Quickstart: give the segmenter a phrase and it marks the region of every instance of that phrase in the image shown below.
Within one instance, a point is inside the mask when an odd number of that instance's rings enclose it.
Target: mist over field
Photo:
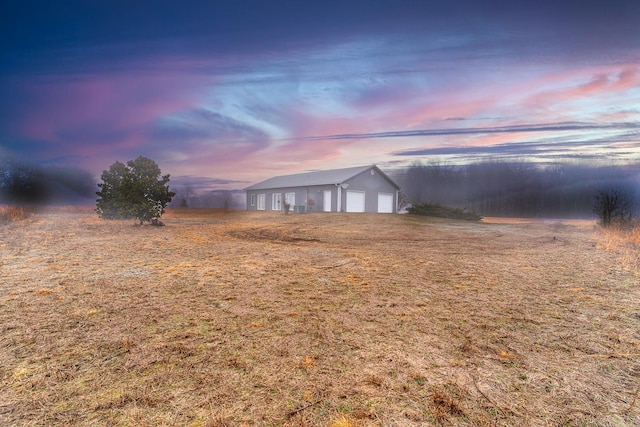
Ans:
[[[410,203],[429,202],[469,209],[486,216],[541,217],[592,217],[593,199],[595,192],[604,188],[618,188],[627,193],[636,201],[635,210],[639,209],[637,201],[640,194],[640,170],[637,164],[627,165],[603,165],[595,163],[562,163],[541,165],[529,162],[487,162],[458,166],[435,163],[417,164],[394,176]]]
[[[408,203],[434,203],[471,210],[485,216],[538,217],[572,217],[593,218],[593,198],[596,191],[606,188],[617,188],[630,195],[634,201],[634,211],[638,211],[640,196],[640,164],[569,163],[541,164],[525,161],[486,161],[463,165],[455,165],[426,161],[416,163],[410,167],[388,171],[390,176],[399,184]],[[0,204],[27,204],[92,205],[96,200],[97,180],[88,172],[76,167],[44,166],[13,158],[0,159]],[[181,177],[168,184],[176,194],[169,207],[245,209],[245,192],[241,189],[230,190],[211,188],[216,183],[209,183],[209,188],[196,178]]]
[[[95,203],[95,193],[98,188],[95,180],[90,173],[77,167],[43,166],[18,158],[6,156],[5,158],[0,157],[0,204],[46,205],[51,204],[84,205]]]

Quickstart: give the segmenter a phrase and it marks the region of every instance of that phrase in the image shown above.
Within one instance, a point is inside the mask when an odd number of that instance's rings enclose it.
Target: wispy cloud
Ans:
[[[627,1],[564,3],[548,0],[529,3],[494,1],[412,1],[406,2],[332,1],[304,4],[295,1],[249,2],[163,2],[162,7],[135,7],[122,2],[64,8],[44,2],[37,8],[15,1],[0,29],[0,52],[4,60],[0,72],[0,148],[39,161],[81,165],[98,173],[114,161],[148,155],[174,176],[215,177],[201,185],[227,188],[275,174],[372,162],[395,165],[422,155],[474,155],[587,156],[611,153],[635,157],[640,123],[640,68],[636,57],[640,47],[640,3]]]
[[[171,175],[171,187],[181,189],[190,189],[191,191],[198,192],[215,188],[231,186],[240,186],[248,184],[248,181],[237,180],[233,180],[222,178],[217,178],[198,176],[190,176],[192,175],[184,176],[175,176]]]
[[[313,136],[298,138],[300,140],[338,140],[384,138],[399,138],[429,136],[462,135],[474,135],[504,133],[525,133],[548,132],[581,131],[629,130],[640,130],[640,123],[631,122],[627,123],[582,123],[560,122],[558,123],[531,124],[489,127],[455,128],[407,130],[403,131],[389,131],[370,133],[362,133],[340,134],[317,136]]]
[[[606,138],[596,139],[574,139],[570,137],[562,138],[555,136],[536,141],[523,141],[504,143],[485,146],[462,146],[430,147],[397,151],[392,153],[395,156],[417,157],[434,156],[453,156],[461,160],[472,160],[487,157],[514,158],[534,158],[538,159],[561,158],[567,159],[574,158],[597,158],[601,159],[610,158],[627,158],[636,160],[640,159],[640,142],[638,142],[639,133],[623,133],[611,135]]]

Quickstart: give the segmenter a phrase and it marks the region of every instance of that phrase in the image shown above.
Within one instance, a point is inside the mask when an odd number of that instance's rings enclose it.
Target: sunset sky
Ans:
[[[0,155],[21,157],[44,165],[83,167],[97,177],[116,160],[126,161],[141,155],[152,157],[175,182],[190,182],[197,188],[240,189],[271,176],[314,170],[374,164],[387,169],[422,161],[466,162],[486,159],[640,161],[640,2],[635,0],[439,1],[349,1],[239,1],[9,1],[0,6]]]

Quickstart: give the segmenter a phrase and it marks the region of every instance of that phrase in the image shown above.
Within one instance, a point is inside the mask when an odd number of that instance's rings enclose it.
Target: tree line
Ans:
[[[176,193],[172,201],[168,206],[174,208],[202,208],[225,209],[244,209],[246,206],[246,199],[244,190],[214,190],[197,192],[188,184],[171,187]]]
[[[402,189],[403,197],[410,204],[428,203],[444,205],[472,211],[484,216],[547,217],[599,217],[605,225],[612,219],[630,217],[639,211],[640,189],[640,164],[607,165],[578,163],[541,164],[529,162],[486,162],[463,165],[454,165],[439,163],[417,163],[392,175]],[[198,195],[187,186],[177,190],[177,198],[168,188],[168,176],[161,176],[156,164],[151,159],[139,158],[126,164],[117,162],[101,176],[103,183],[98,185],[88,172],[74,168],[46,167],[13,158],[0,158],[0,204],[85,203],[95,201],[95,195],[101,196],[98,202],[99,213],[108,217],[121,209],[112,204],[132,205],[115,199],[108,191],[111,183],[120,183],[123,176],[125,184],[116,194],[131,193],[130,175],[139,178],[146,174],[149,181],[157,184],[162,197],[153,196],[156,212],[141,219],[158,218],[166,205],[172,201],[175,207],[203,207],[236,208],[243,205],[244,193],[221,191]],[[142,193],[149,199],[149,188],[145,187]]]
[[[0,157],[0,204],[25,204],[30,205],[53,204],[86,204],[94,201],[96,182],[89,172],[76,168],[38,165],[28,161],[12,157]]]
[[[594,217],[594,199],[598,194],[613,189],[630,197],[629,209],[637,210],[640,188],[640,165],[604,165],[579,163],[539,164],[528,162],[491,162],[487,161],[466,165],[453,165],[437,163],[417,163],[407,168],[395,177],[409,203],[434,203],[467,209],[485,216],[544,217]]]

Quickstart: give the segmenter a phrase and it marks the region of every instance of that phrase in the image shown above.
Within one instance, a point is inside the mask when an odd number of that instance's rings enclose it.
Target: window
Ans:
[[[257,201],[257,210],[265,210],[265,198],[266,200],[265,194],[258,194]]]
[[[256,196],[255,194],[251,194],[250,197],[250,206],[255,206],[256,202]]]
[[[295,204],[295,192],[285,193],[285,203],[288,203],[292,208]]]

